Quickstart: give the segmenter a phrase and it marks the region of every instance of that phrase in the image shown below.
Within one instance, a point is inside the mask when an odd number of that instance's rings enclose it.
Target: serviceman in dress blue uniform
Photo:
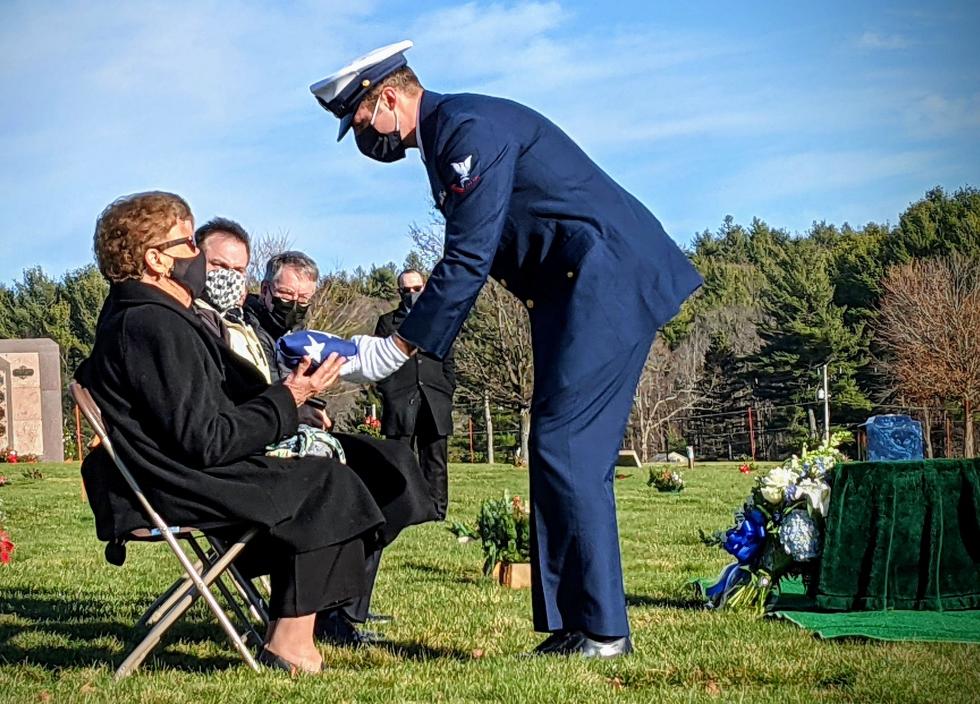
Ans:
[[[614,467],[641,372],[657,330],[672,318],[702,280],[688,259],[664,231],[659,221],[637,200],[602,171],[565,133],[541,115],[513,101],[473,94],[442,95],[422,89],[403,54],[413,44],[407,41],[378,49],[310,87],[320,105],[340,119],[339,141],[352,127],[359,150],[384,163],[402,158],[409,146],[420,150],[436,204],[445,219],[445,250],[424,291],[397,332],[396,343],[406,354],[420,349],[440,359],[449,349],[489,275],[525,303],[531,322],[535,373],[529,457],[533,583],[532,598],[535,629],[551,634],[535,652],[611,658],[631,651],[613,491]]]

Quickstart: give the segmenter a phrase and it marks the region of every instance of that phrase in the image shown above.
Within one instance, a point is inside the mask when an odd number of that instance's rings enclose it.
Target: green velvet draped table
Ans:
[[[980,460],[944,460],[845,463],[836,467],[823,553],[816,589],[816,606],[831,610],[956,610],[980,608]]]

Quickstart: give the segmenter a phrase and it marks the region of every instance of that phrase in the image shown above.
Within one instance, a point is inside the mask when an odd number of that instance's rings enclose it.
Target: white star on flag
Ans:
[[[312,335],[307,335],[311,345],[304,346],[304,350],[308,356],[310,356],[311,360],[318,363],[321,362],[322,353],[325,346],[325,342],[316,342]]]

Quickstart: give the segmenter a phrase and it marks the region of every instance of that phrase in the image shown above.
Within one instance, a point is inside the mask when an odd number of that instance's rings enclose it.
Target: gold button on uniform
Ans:
[[[570,279],[574,277],[574,272],[572,271],[568,271],[566,275],[568,279],[569,278]]]
[[[507,283],[505,279],[500,279],[499,282],[501,285],[502,286],[505,288],[507,287]]]
[[[528,309],[533,309],[534,305],[534,301],[529,299],[526,301],[526,305]]]

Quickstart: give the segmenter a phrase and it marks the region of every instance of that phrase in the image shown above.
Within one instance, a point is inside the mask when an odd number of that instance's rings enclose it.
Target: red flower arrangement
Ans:
[[[0,450],[0,463],[34,463],[38,462],[40,458],[35,454],[30,453],[25,455],[19,455],[12,447],[7,447]]]
[[[0,530],[0,564],[7,565],[10,563],[13,554],[15,550],[15,546],[6,530]]]
[[[358,424],[357,429],[360,433],[366,434],[375,437],[381,437],[381,422],[378,418],[370,416],[366,416],[360,424]]]
[[[755,468],[753,463],[743,463],[738,468],[740,473],[745,474],[750,474]]]

